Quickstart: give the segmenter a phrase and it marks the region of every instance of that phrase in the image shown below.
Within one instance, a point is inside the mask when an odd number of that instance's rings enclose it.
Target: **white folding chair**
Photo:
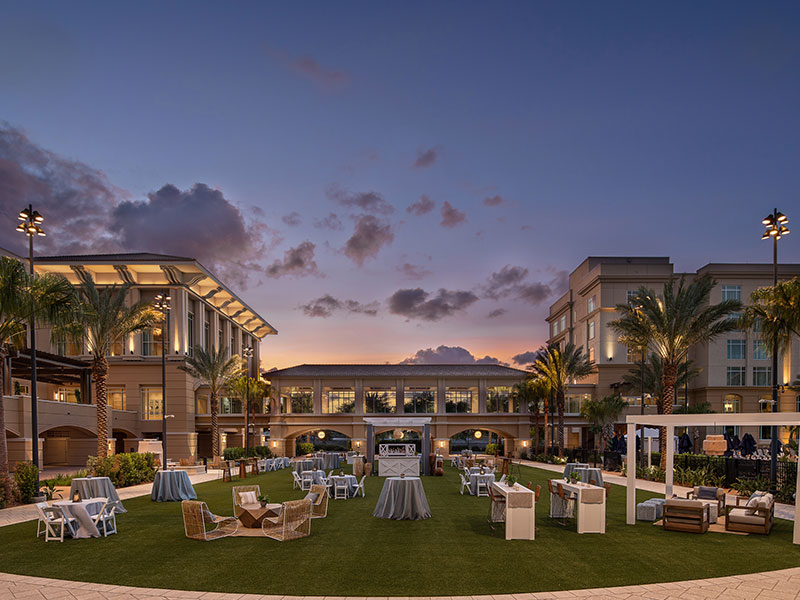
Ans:
[[[338,478],[334,480],[334,499],[348,499],[348,489],[347,480],[344,478]]]
[[[460,480],[460,494],[463,496],[465,488],[471,495],[471,491],[469,487],[469,484],[467,480],[464,475],[465,474],[459,474]]]
[[[477,483],[477,497],[487,497],[489,496],[487,483],[485,479],[478,479],[476,483]]]
[[[117,505],[116,501],[110,500],[106,500],[98,513],[93,517],[93,521],[99,532],[102,531],[104,537],[110,534],[117,534],[116,519],[116,511]]]
[[[45,526],[45,541],[57,540],[63,543],[65,532],[74,537],[76,529],[76,519],[67,517],[59,506],[48,506],[44,502],[36,505],[37,511]],[[42,509],[41,504],[45,504]]]
[[[301,474],[301,489],[305,491],[309,491],[311,486],[313,483],[313,475],[312,471],[303,471]]]
[[[297,489],[298,488],[302,489],[302,481],[299,476],[294,470],[290,473],[292,474],[293,482],[293,489]]]
[[[35,505],[37,510],[38,517],[37,526],[37,538],[44,534],[46,530],[46,519],[43,510],[49,506],[46,502],[42,502]]]
[[[499,483],[504,483],[506,479],[506,474],[502,474],[499,480]]]
[[[364,484],[366,477],[364,474],[357,484],[356,487],[353,497],[356,497],[360,491],[362,498],[365,498],[365,489]]]

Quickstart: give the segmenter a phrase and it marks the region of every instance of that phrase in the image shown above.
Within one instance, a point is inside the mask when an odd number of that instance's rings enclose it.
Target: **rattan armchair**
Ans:
[[[238,517],[240,513],[239,508],[247,503],[242,502],[240,495],[245,492],[256,492],[256,498],[261,495],[260,486],[258,485],[240,485],[232,487],[233,512],[234,516]]]
[[[326,517],[329,498],[329,495],[327,486],[318,484],[313,484],[308,493],[310,494],[314,493],[318,494],[316,501],[312,503],[312,511],[311,518],[321,518]]]
[[[265,518],[262,523],[262,531],[265,536],[280,541],[289,541],[310,535],[312,508],[312,502],[306,498],[301,500],[283,502],[281,513],[277,518]]]
[[[238,531],[238,520],[234,517],[219,517],[210,512],[205,502],[185,499],[182,503],[182,510],[186,537],[204,541],[208,541],[232,535]]]

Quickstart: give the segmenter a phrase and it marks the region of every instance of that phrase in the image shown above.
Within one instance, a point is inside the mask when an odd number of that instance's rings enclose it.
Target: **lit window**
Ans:
[[[313,402],[313,388],[309,387],[282,387],[280,393],[280,413],[313,413],[314,409]]]
[[[396,389],[393,387],[365,387],[364,393],[365,413],[396,413]]]
[[[77,388],[73,388],[59,387],[57,391],[55,396],[55,400],[59,402],[74,403],[78,403],[79,401],[80,392]]]
[[[723,413],[737,413],[741,412],[742,397],[737,394],[726,394],[723,398]]]
[[[436,388],[432,387],[411,387],[404,390],[404,411],[407,413],[436,413]]]
[[[163,401],[162,388],[160,387],[141,387],[142,420],[157,420],[162,418],[163,412]]]
[[[642,353],[640,349],[639,349],[628,346],[626,353],[626,363],[641,363]]]
[[[771,385],[771,378],[772,370],[771,366],[758,366],[753,368],[753,386],[767,386]]]
[[[126,410],[126,392],[124,386],[109,386],[107,389],[107,401],[109,406],[116,410]]]
[[[353,388],[347,387],[337,388],[323,387],[322,406],[322,411],[327,414],[346,413],[351,413],[355,412],[355,392]]]
[[[585,393],[583,394],[568,394],[565,398],[565,406],[564,411],[568,414],[580,414],[584,403],[589,400],[591,400],[591,394]]]
[[[160,356],[162,352],[162,330],[159,328],[147,328],[142,331],[142,356]]]
[[[590,320],[587,324],[587,340],[591,340],[595,338],[595,322]]]
[[[727,359],[732,360],[745,359],[745,340],[739,339],[735,339],[733,340],[727,340]]]
[[[478,393],[477,388],[469,387],[449,387],[446,389],[445,408],[447,413],[473,413],[478,412],[477,407]]]
[[[596,296],[591,296],[587,301],[587,312],[590,313],[596,309]]]
[[[753,360],[764,360],[768,358],[766,348],[763,343],[759,340],[753,340]]]
[[[590,347],[588,352],[588,356],[590,361],[594,362],[595,358],[595,351],[594,347]]]
[[[732,367],[728,366],[727,369],[727,380],[726,382],[727,386],[745,386],[745,367]]]
[[[510,397],[511,399],[511,387],[507,386],[491,386],[487,388],[487,412],[500,412],[504,413],[513,412],[517,412],[516,407],[511,406]]]
[[[731,300],[741,301],[741,285],[723,285],[721,288],[722,301]]]
[[[196,414],[201,415],[206,415],[211,413],[210,404],[210,397],[206,394],[198,394],[197,401]]]

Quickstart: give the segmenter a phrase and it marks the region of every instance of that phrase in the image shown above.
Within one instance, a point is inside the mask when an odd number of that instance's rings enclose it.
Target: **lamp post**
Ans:
[[[162,470],[166,470],[167,462],[167,413],[166,380],[166,347],[168,342],[169,332],[169,313],[170,307],[169,303],[171,299],[168,290],[165,289],[155,297],[154,305],[155,309],[160,311],[162,316],[162,340],[161,347],[162,363]]]
[[[254,350],[252,346],[243,347],[243,356],[246,362],[245,397],[245,403],[244,407],[245,417],[245,456],[249,456],[250,436],[249,410],[250,388],[250,362],[254,354]]]
[[[37,472],[35,486],[36,494],[39,494],[39,480],[38,471],[40,467],[38,441],[38,408],[37,385],[36,333],[34,312],[35,308],[33,296],[31,298],[31,310],[29,318],[31,370],[31,419],[32,441],[32,462],[37,468]],[[30,205],[19,213],[18,217],[20,221],[16,230],[28,236],[29,240],[29,262],[30,276],[34,278],[34,265],[33,242],[34,236],[45,237],[45,233],[41,226],[44,219],[42,215],[36,211]]]
[[[777,273],[777,241],[790,232],[787,225],[789,219],[775,208],[773,212],[762,219],[762,223],[765,227],[765,231],[762,236],[762,240],[773,239],[773,286],[777,285],[778,278]],[[775,492],[777,485],[778,428],[774,424],[771,428],[770,463],[770,470],[771,492]],[[773,343],[772,354],[772,412],[778,412],[778,344],[777,337]]]

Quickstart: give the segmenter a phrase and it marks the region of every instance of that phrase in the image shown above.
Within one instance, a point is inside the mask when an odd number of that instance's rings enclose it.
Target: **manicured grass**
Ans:
[[[119,534],[106,538],[47,543],[35,537],[35,522],[0,528],[0,570],[13,573],[132,586],[227,592],[325,596],[398,596],[476,595],[614,586],[713,577],[797,566],[800,554],[791,541],[793,523],[777,520],[771,536],[740,536],[708,533],[704,535],[667,532],[648,523],[625,525],[624,488],[613,486],[607,510],[607,535],[578,535],[573,525],[565,527],[548,520],[549,502],[545,480],[554,474],[523,466],[522,480],[541,484],[544,490],[537,508],[536,541],[505,541],[500,528],[492,535],[487,523],[488,499],[459,495],[456,470],[447,467],[445,476],[423,478],[433,518],[416,522],[375,519],[371,516],[384,478],[367,478],[367,498],[330,502],[327,518],[313,520],[310,538],[283,543],[264,538],[228,538],[206,543],[185,539],[179,503],[154,503],[147,497],[124,501],[128,512],[118,517]],[[247,479],[246,483],[259,483],[275,502],[303,497],[304,493],[293,489],[288,469]],[[199,496],[216,514],[231,515],[231,484],[218,481],[195,486]],[[654,495],[639,491],[639,501]]]

